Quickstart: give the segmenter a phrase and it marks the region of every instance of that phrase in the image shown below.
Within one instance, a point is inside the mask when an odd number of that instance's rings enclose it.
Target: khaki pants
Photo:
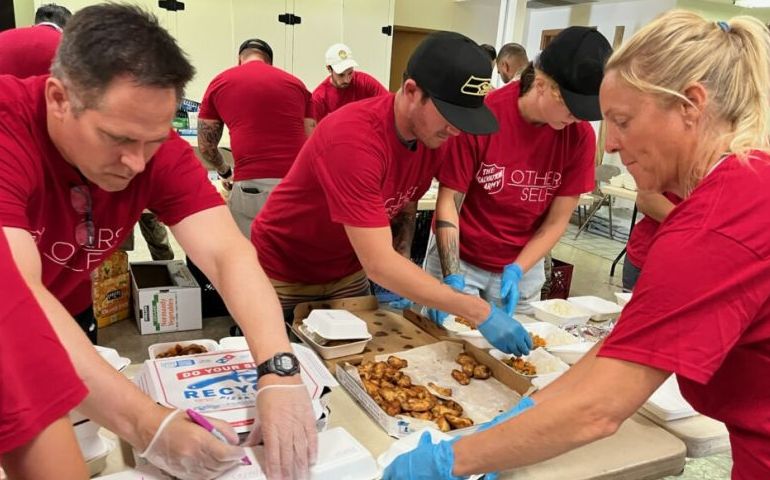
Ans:
[[[370,295],[370,285],[366,273],[362,270],[332,282],[321,284],[307,284],[286,282],[270,279],[279,299],[284,312],[284,319],[288,322],[293,321],[293,311],[297,304],[312,301],[327,300],[360,296]]]
[[[257,179],[240,181],[234,182],[233,187],[228,200],[228,206],[233,217],[242,233],[249,239],[251,238],[251,226],[254,219],[266,202],[271,191],[277,186],[281,179],[276,179]]]

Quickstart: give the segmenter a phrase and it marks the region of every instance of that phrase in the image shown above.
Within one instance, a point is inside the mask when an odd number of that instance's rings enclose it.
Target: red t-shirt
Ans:
[[[234,181],[267,178],[284,178],[306,139],[304,118],[313,118],[311,95],[301,80],[286,72],[260,61],[252,61],[224,71],[213,79],[204,95],[198,118],[223,121],[230,131],[231,147],[235,163]]]
[[[636,268],[641,269],[646,259],[648,251],[653,241],[655,234],[661,224],[647,215],[634,226],[627,244],[626,257]],[[663,195],[675,205],[681,203],[681,198],[669,192],[664,192]]]
[[[35,26],[12,29],[0,32],[0,74],[9,74],[21,78],[25,78],[30,76],[43,75],[48,73],[61,38],[61,32],[49,25],[37,25]]]
[[[362,268],[344,230],[344,225],[373,228],[389,226],[390,220],[409,202],[416,201],[427,191],[439,165],[442,148],[433,151],[418,142],[413,152],[397,138],[394,120],[394,95],[388,95],[365,100],[345,108],[344,113],[331,116],[319,125],[301,152],[289,173],[272,193],[252,226],[251,238],[257,249],[261,264],[270,278],[283,281],[310,284],[328,283],[355,272]]]
[[[0,305],[0,404],[0,454],[8,452],[28,443],[52,423],[65,415],[84,399],[88,391],[76,373],[67,354],[20,274],[13,260],[5,237],[0,226],[0,289],[3,293]]]
[[[699,184],[691,195],[675,208],[658,230],[631,300],[599,354],[676,373],[682,394],[697,411],[725,423],[730,434],[734,479],[770,479],[770,294],[770,175],[770,155],[757,152],[747,165],[730,156]]]
[[[91,304],[89,273],[123,243],[145,208],[155,212],[163,223],[173,225],[195,212],[223,204],[221,197],[209,181],[205,170],[188,144],[173,132],[147,165],[145,171],[135,177],[126,189],[118,192],[108,192],[82,179],[78,171],[65,161],[48,136],[46,122],[46,106],[43,91],[46,76],[32,77],[22,80],[8,76],[0,76],[0,159],[0,223],[29,231],[36,241],[42,262],[42,278],[45,285],[73,315],[80,313]],[[92,219],[96,229],[96,241],[93,247],[79,247],[75,235],[76,228],[85,218],[71,205],[71,187],[86,184],[92,199]]]
[[[519,83],[515,82],[489,93],[485,101],[498,120],[501,130],[489,136],[461,135],[450,150],[450,155],[438,175],[442,185],[466,194],[460,215],[460,255],[463,260],[486,271],[499,272],[507,265],[515,261],[521,251],[542,223],[555,196],[577,196],[594,188],[595,133],[588,122],[577,122],[558,132],[546,125],[536,127],[523,119],[518,110]]]
[[[334,87],[329,76],[321,82],[312,93],[313,108],[315,115],[315,119],[320,122],[324,117],[345,105],[352,102],[389,93],[387,89],[378,81],[373,77],[361,71],[355,71],[350,84],[347,88],[341,89]]]

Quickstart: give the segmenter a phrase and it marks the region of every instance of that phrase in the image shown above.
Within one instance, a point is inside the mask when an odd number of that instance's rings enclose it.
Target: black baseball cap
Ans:
[[[492,112],[484,105],[484,98],[491,89],[491,78],[492,68],[487,54],[471,39],[455,32],[435,32],[426,37],[418,46],[410,57],[407,67],[407,76],[415,81],[419,87],[428,93],[437,109],[451,125],[464,132],[481,135],[495,133],[498,129],[498,123]]]
[[[567,107],[574,116],[582,120],[595,121],[602,119],[598,96],[606,62],[613,50],[606,38],[594,28],[574,26],[562,31],[540,54],[538,68],[555,80]]]
[[[249,49],[255,49],[265,53],[268,57],[270,65],[273,63],[273,51],[269,44],[261,39],[253,38],[245,41],[241,44],[238,51],[239,56],[244,50]]]

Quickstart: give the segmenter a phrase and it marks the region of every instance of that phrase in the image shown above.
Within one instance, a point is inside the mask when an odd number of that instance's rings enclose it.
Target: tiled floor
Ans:
[[[622,261],[619,265],[614,278],[609,275],[611,262],[624,247],[624,243],[587,232],[582,233],[578,239],[573,239],[577,228],[571,224],[562,240],[553,250],[554,257],[574,265],[571,289],[571,295],[595,295],[614,301],[614,292],[621,291]],[[218,339],[227,335],[232,322],[228,317],[227,318],[206,319],[203,331],[196,331],[144,336],[139,335],[133,323],[129,320],[99,330],[100,344],[117,349],[123,355],[128,357],[135,363],[147,358],[147,348],[151,343],[197,338],[207,338]],[[681,475],[667,478],[673,480],[729,480],[732,463],[730,453],[725,453],[704,458],[687,460],[686,468]],[[150,255],[137,226],[136,231],[135,251],[128,253],[131,261],[150,260]],[[171,235],[170,239],[177,258],[184,258],[181,249]],[[623,216],[621,212],[618,221],[622,221]]]

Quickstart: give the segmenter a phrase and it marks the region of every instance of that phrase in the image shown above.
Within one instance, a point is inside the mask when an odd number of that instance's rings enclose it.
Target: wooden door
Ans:
[[[394,92],[398,90],[402,82],[403,74],[405,72],[409,57],[422,40],[428,35],[434,31],[432,30],[395,26],[392,44],[392,49],[389,87],[390,91]]]

